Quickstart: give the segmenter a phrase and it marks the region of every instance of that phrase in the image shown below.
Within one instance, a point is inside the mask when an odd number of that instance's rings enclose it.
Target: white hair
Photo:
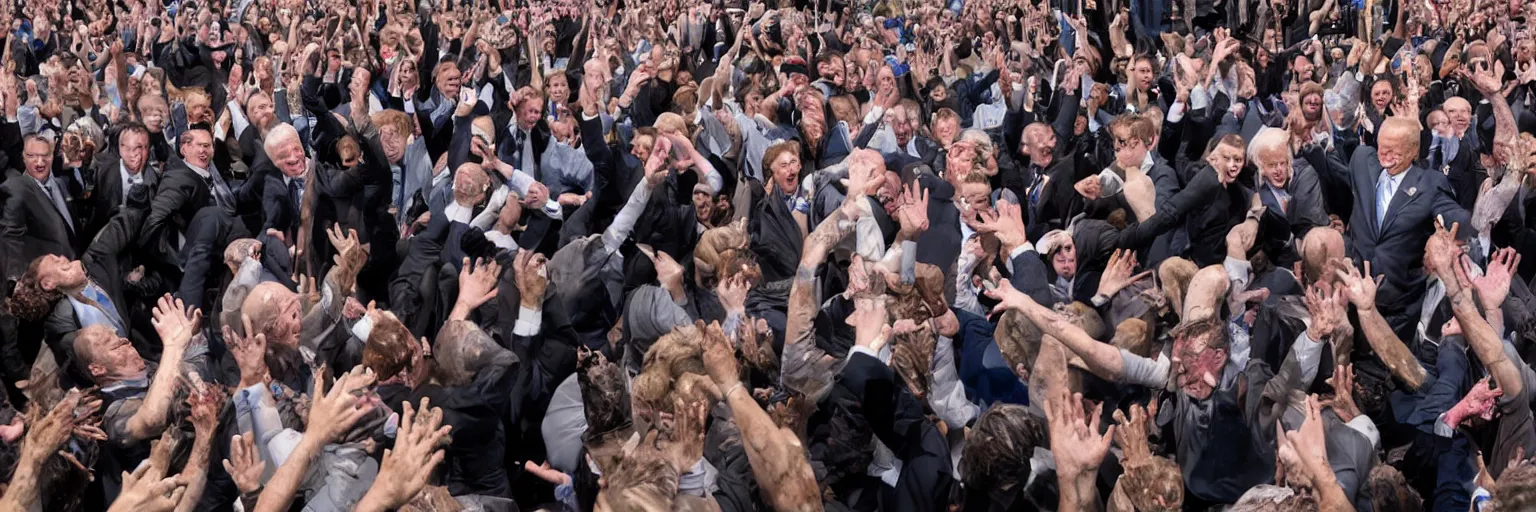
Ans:
[[[1290,134],[1285,129],[1270,127],[1265,127],[1258,132],[1249,143],[1247,156],[1250,162],[1257,162],[1260,154],[1280,151],[1289,156],[1290,144]]]
[[[299,141],[299,135],[296,129],[287,123],[277,122],[265,133],[263,147],[266,153],[270,156],[275,155],[277,151],[285,144],[291,141]]]

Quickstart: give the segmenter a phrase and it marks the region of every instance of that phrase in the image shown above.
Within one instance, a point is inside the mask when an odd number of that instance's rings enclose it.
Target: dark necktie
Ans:
[[[290,194],[293,199],[296,208],[301,208],[303,203],[304,183],[304,178],[292,178],[289,184]]]

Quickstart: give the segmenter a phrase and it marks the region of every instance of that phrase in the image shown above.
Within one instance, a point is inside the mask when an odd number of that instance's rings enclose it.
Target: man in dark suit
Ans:
[[[1476,130],[1470,128],[1474,119],[1472,105],[1463,97],[1453,96],[1446,99],[1442,107],[1446,120],[1444,126],[1431,126],[1438,129],[1426,131],[1426,136],[1419,140],[1428,142],[1427,150],[1422,154],[1427,169],[1438,172],[1448,178],[1455,199],[1464,209],[1471,210],[1483,181],[1487,174],[1480,161],[1481,141]]]
[[[93,216],[87,235],[92,237],[111,219],[127,200],[126,192],[133,186],[141,184],[154,191],[162,172],[149,162],[150,148],[148,131],[143,124],[129,122],[117,134],[116,151],[106,152],[95,159],[95,181],[94,192],[90,199]]]
[[[1286,131],[1279,129],[1266,129],[1259,132],[1251,143],[1249,149],[1249,156],[1254,162],[1260,173],[1259,195],[1268,212],[1277,215],[1285,220],[1296,240],[1302,240],[1307,232],[1314,227],[1329,225],[1329,219],[1325,210],[1318,175],[1305,158],[1293,157],[1290,148],[1290,136]]]
[[[1378,137],[1378,148],[1361,145],[1351,159],[1350,168],[1354,201],[1349,227],[1351,256],[1358,262],[1371,261],[1375,272],[1385,277],[1377,297],[1378,308],[1401,339],[1412,339],[1426,280],[1423,268],[1424,245],[1434,230],[1435,218],[1440,217],[1446,225],[1460,223],[1460,236],[1468,237],[1476,235],[1469,223],[1470,215],[1457,202],[1445,175],[1415,166],[1413,160],[1418,154],[1419,128],[1413,120],[1392,118],[1383,122]]]
[[[187,228],[198,211],[209,205],[217,205],[232,213],[235,211],[235,196],[212,163],[214,150],[212,132],[204,125],[195,125],[179,136],[181,158],[173,160],[159,183],[156,194],[138,237],[140,246],[176,264],[180,264],[179,253]]]
[[[253,179],[264,180],[261,197],[261,209],[264,220],[261,232],[271,229],[283,233],[288,240],[297,240],[296,236],[301,224],[301,211],[306,192],[305,178],[309,165],[309,159],[297,132],[291,125],[277,124],[267,134],[264,146],[270,158],[270,169],[259,170]]]
[[[508,126],[507,130],[500,135],[501,140],[497,141],[498,157],[511,164],[516,168],[536,178],[540,177],[539,169],[544,151],[551,144],[551,131],[543,114],[543,109],[546,102],[543,94],[530,87],[525,87],[514,92],[508,101],[508,105],[512,110],[500,110],[492,114],[496,126]]]
[[[5,271],[8,278],[21,276],[33,260],[44,255],[58,255],[73,259],[79,252],[78,213],[66,200],[65,185],[55,178],[51,170],[53,146],[49,140],[36,135],[28,135],[23,142],[23,173],[12,173],[3,184],[6,200],[0,219],[0,241],[5,260]]]

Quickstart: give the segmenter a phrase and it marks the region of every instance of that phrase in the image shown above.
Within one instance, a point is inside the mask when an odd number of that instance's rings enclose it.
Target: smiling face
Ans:
[[[1229,184],[1236,180],[1245,163],[1244,151],[1237,145],[1222,143],[1213,149],[1206,161],[1217,171],[1218,177],[1223,184]]]
[[[49,178],[51,173],[52,145],[47,140],[38,138],[31,138],[24,143],[23,152],[23,157],[26,173],[34,179],[41,181]]]

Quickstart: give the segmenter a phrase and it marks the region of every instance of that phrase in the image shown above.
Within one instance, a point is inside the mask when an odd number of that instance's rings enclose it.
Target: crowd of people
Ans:
[[[1536,218],[1536,37],[1536,2],[1359,0],[824,0],[767,4],[759,0],[27,0],[0,3],[6,43],[0,56],[0,269],[5,279],[0,341],[0,510],[845,511],[1519,511],[1536,509],[1536,291]]]

